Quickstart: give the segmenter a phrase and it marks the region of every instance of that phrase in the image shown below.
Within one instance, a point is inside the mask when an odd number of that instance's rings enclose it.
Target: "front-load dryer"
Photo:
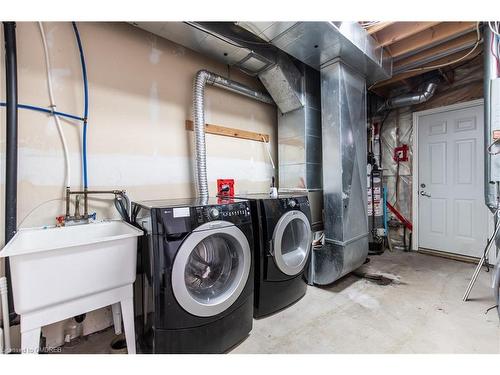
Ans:
[[[254,258],[255,271],[254,278],[255,282],[254,291],[254,317],[259,318],[276,312],[294,303],[305,295],[307,287],[304,274],[309,258],[312,239],[310,206],[307,195],[280,193],[277,198],[272,198],[267,194],[253,194],[239,196],[250,201],[253,223],[253,229],[255,241]]]
[[[208,200],[189,199],[134,202],[132,211],[133,221],[145,231],[138,247],[138,272],[134,297],[138,351],[144,353],[223,353],[246,338],[252,328],[253,298],[253,267],[252,260],[253,240],[250,204],[247,200],[212,198]]]

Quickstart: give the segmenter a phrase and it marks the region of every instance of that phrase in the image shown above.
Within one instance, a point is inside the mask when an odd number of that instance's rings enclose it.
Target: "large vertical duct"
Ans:
[[[319,72],[302,63],[297,62],[300,78],[301,94],[303,106],[285,113],[279,112],[278,117],[278,150],[279,172],[279,190],[283,192],[304,192],[308,194],[311,207],[311,215],[313,230],[322,230],[322,177],[321,173],[322,167],[321,152],[322,148],[321,141],[321,113],[320,80]],[[273,92],[273,82],[270,82],[268,91]]]
[[[322,174],[314,170],[316,177],[322,176],[325,245],[312,251],[311,268],[308,274],[309,282],[322,285],[331,283],[362,265],[368,255],[368,240],[367,189],[366,83],[391,78],[392,60],[383,48],[355,22],[320,22],[262,23],[246,23],[245,27],[296,59],[320,72],[322,146]],[[304,147],[300,137],[290,137],[290,143],[294,142],[305,150],[305,162],[295,164],[296,171],[282,172],[294,164],[281,159],[294,160],[280,151],[280,187],[288,186],[288,176],[301,177],[305,186],[311,182],[308,178],[308,171],[313,171],[311,162],[317,155],[310,157],[310,151],[321,149],[321,147]],[[307,119],[308,102],[303,107],[280,117],[279,130],[284,124],[302,125],[304,121],[292,121],[292,116],[299,118],[303,116]],[[436,88],[433,84],[422,96],[423,100]],[[284,142],[279,133],[280,148]],[[290,131],[296,129],[292,125]]]
[[[484,27],[483,34],[484,42],[484,46],[490,46],[490,48],[484,48],[484,148],[485,152],[484,173],[484,187],[485,203],[492,213],[495,213],[499,206],[500,200],[499,194],[500,180],[500,154],[495,155],[491,155],[488,151],[495,140],[493,133],[500,130],[500,82],[497,58],[494,56],[493,51],[497,51],[499,42],[489,27]],[[500,262],[499,257],[500,239],[498,235],[495,239],[497,264],[493,282],[493,290],[497,306],[497,311],[500,318],[500,309],[499,305],[500,297]],[[498,224],[498,214],[494,216],[495,228]],[[498,146],[493,148],[492,152],[498,152]]]
[[[366,104],[366,92],[365,79],[352,70],[340,60],[337,59],[321,68],[322,141],[323,147],[323,180],[325,219],[324,231],[325,239],[324,246],[312,252],[312,282],[322,285],[329,284],[362,265],[368,255],[368,226],[366,181],[367,159]]]
[[[500,88],[497,67],[497,61],[491,50],[496,50],[496,44],[494,35],[488,27],[484,27],[484,46],[492,46],[492,48],[484,48],[484,139],[485,143],[484,147],[485,153],[484,187],[485,201],[486,206],[493,212],[497,209],[498,199],[498,185],[500,181],[500,155],[490,155],[487,148],[493,143],[493,130],[500,130],[500,124],[499,120],[492,124],[493,113],[492,100],[492,96],[499,97],[500,93]]]

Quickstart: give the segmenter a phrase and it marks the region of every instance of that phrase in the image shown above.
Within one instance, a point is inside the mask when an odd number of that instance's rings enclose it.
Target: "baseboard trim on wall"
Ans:
[[[450,253],[437,250],[422,248],[419,247],[417,252],[427,255],[435,256],[452,260],[475,264],[478,264],[480,258],[463,255]]]

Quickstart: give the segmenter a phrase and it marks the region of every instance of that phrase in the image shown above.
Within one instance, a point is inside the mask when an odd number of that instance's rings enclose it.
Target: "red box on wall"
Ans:
[[[404,162],[408,161],[408,149],[409,149],[407,144],[403,144],[402,146],[396,147],[394,149],[394,153],[393,158],[395,162]]]
[[[234,196],[234,179],[218,179],[217,182],[217,191],[219,196]]]

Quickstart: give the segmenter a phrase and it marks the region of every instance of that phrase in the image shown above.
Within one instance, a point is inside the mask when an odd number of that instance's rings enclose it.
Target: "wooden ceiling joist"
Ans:
[[[439,22],[396,22],[373,34],[372,35],[378,42],[380,46],[385,47],[389,46],[397,42],[428,29],[433,26],[439,24]],[[391,50],[392,53],[392,47]]]
[[[433,47],[399,60],[393,63],[393,72],[395,73],[431,62],[450,54],[472,48],[477,41],[477,33],[473,31],[459,37],[437,45]]]
[[[368,28],[366,31],[371,35],[378,32],[395,23],[396,22],[382,21]]]
[[[412,70],[394,75],[394,76],[387,80],[379,82],[371,86],[369,90],[378,90],[383,87],[397,83],[409,78],[431,71],[433,69],[420,69],[416,70]],[[462,51],[451,54],[445,57],[426,64],[422,66],[422,68],[431,67],[438,65],[447,64],[451,63],[459,59],[465,55],[468,51]],[[470,54],[467,58],[460,60],[460,64],[464,62],[473,59],[483,51],[480,45],[474,52]]]
[[[403,40],[391,44],[390,49],[391,54],[395,61],[398,59],[434,46],[438,44],[464,34],[476,28],[476,22],[442,22],[418,33],[408,37]]]

